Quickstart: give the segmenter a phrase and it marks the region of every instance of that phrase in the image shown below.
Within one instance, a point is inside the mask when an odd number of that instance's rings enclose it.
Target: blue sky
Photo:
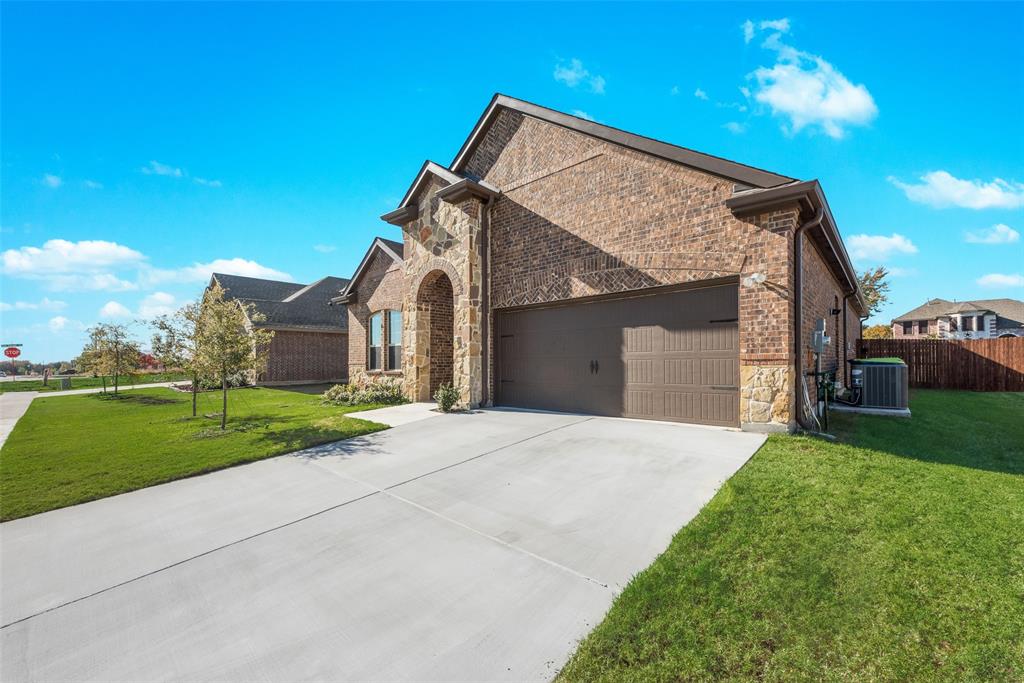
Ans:
[[[85,328],[99,320],[129,321],[171,309],[199,293],[211,269],[307,282],[326,275],[350,276],[373,236],[400,237],[377,216],[395,207],[424,158],[449,163],[494,92],[501,92],[629,130],[799,178],[820,178],[856,266],[883,264],[892,269],[892,303],[878,317],[884,321],[931,298],[1024,298],[1024,135],[1020,130],[1024,99],[1024,5],[1016,4],[528,4],[67,4],[3,3],[0,200],[2,343],[23,342],[25,357],[39,362],[71,358],[81,349]]]

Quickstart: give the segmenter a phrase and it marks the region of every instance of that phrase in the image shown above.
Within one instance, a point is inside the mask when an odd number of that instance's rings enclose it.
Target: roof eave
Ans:
[[[726,200],[726,205],[738,216],[747,216],[781,207],[796,202],[804,209],[810,211],[823,210],[822,232],[825,239],[840,265],[851,289],[856,295],[862,311],[868,312],[868,306],[860,287],[858,277],[840,236],[828,202],[818,180],[789,183],[783,186],[762,190],[741,192]]]
[[[442,189],[437,191],[436,196],[449,203],[458,203],[473,197],[481,199],[485,201],[490,201],[500,195],[500,191],[488,184],[482,183],[465,178]]]
[[[394,210],[380,216],[381,219],[390,224],[401,227],[414,220],[418,214],[418,208],[414,205],[409,205]]]

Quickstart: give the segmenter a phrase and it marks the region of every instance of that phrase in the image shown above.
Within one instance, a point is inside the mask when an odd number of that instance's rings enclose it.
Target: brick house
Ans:
[[[254,326],[275,331],[268,353],[266,370],[256,379],[259,384],[274,385],[348,381],[348,323],[343,311],[330,305],[330,300],[349,284],[347,279],[333,277],[325,277],[309,285],[214,273],[210,283],[218,282],[225,291],[225,298],[247,302],[265,318]]]
[[[967,301],[951,301],[937,298],[891,320],[893,338],[983,339],[1006,337],[1024,337],[1024,301],[1009,298]]]
[[[819,182],[798,180],[640,136],[497,94],[449,166],[425,161],[396,209],[381,217],[402,230],[402,245],[377,239],[341,298],[349,306],[349,373],[378,372],[401,374],[409,398],[428,401],[441,382],[453,382],[466,406],[503,405],[720,425],[767,431],[793,429],[801,409],[796,369],[814,367],[809,345],[816,321],[823,318],[834,343],[821,360],[824,367],[845,370],[867,308]]]

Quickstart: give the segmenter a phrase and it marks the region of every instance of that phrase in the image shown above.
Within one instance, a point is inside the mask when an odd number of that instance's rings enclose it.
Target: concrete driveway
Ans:
[[[6,681],[114,680],[550,680],[634,574],[646,567],[764,440],[763,436],[709,428],[560,414],[490,410],[421,420],[383,432],[23,519],[0,525],[1,678]]]

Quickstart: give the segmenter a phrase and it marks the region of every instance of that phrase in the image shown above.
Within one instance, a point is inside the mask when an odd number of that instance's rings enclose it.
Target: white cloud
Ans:
[[[6,275],[17,277],[29,277],[55,273],[94,272],[141,263],[145,258],[140,252],[117,243],[101,240],[85,240],[76,242],[60,239],[53,239],[46,242],[40,247],[29,246],[4,251],[2,255],[2,272]]]
[[[330,253],[335,251],[336,247],[334,245],[318,244],[312,248],[316,251],[322,253]]]
[[[161,269],[149,268],[140,272],[140,277],[145,285],[154,285],[167,282],[188,283],[196,283],[208,281],[214,272],[241,276],[289,281],[294,281],[290,274],[264,266],[254,261],[236,257],[231,259],[217,259],[207,263],[196,263],[191,266],[175,269]]]
[[[993,273],[982,276],[977,280],[977,284],[983,287],[990,288],[1007,288],[1024,287],[1024,275],[1020,274],[1006,274]]]
[[[65,309],[68,303],[58,300],[54,300],[44,297],[38,303],[21,301],[17,301],[13,303],[0,302],[0,311],[35,310],[57,311]]]
[[[761,46],[776,53],[776,63],[770,67],[760,67],[747,76],[757,84],[753,96],[756,101],[769,107],[774,115],[789,120],[782,128],[788,134],[796,134],[804,128],[818,126],[829,136],[837,139],[843,137],[848,126],[869,124],[877,115],[878,109],[868,89],[862,84],[853,84],[837,69],[822,57],[799,50],[782,42],[782,35],[790,29],[788,19],[761,21],[758,29],[772,31]],[[748,43],[753,37],[753,23],[748,21],[744,26],[745,39]]]
[[[596,121],[596,119],[585,111],[577,109],[571,111],[573,116],[584,119],[588,121]]]
[[[159,161],[151,160],[148,165],[141,168],[140,170],[143,174],[150,175],[157,175],[175,177],[182,177],[184,173],[182,169],[158,162]]]
[[[1020,238],[1020,233],[1007,225],[1003,224],[996,224],[989,228],[977,231],[966,232],[965,241],[969,243],[988,244],[1006,244],[1018,242]]]
[[[60,187],[63,183],[62,178],[56,175],[50,174],[44,174],[44,175],[41,181],[43,185],[52,188],[56,188]]]
[[[195,183],[205,186],[217,188],[222,187],[222,182],[219,180],[211,180],[199,177],[195,177],[194,180]]]
[[[735,121],[730,121],[722,126],[731,132],[731,133],[736,134],[743,134],[746,130],[746,125]]]
[[[767,30],[783,33],[788,33],[790,29],[790,23],[788,18],[781,18],[783,19],[771,20],[765,20],[760,22],[759,27],[762,31]]]
[[[680,89],[678,85],[674,85],[669,89],[669,94],[673,96],[678,96],[680,93]]]
[[[48,321],[48,328],[54,333],[62,331],[67,326],[70,321],[65,316],[55,316]]]
[[[749,44],[755,35],[755,26],[753,22],[748,19],[741,26],[741,30],[743,31],[744,41],[745,43]]]
[[[753,39],[758,29],[762,31],[768,30],[783,33],[789,33],[790,25],[788,18],[773,20],[764,20],[756,24],[752,21],[748,19],[740,27],[743,33],[745,43],[749,44]]]
[[[128,308],[116,301],[111,300],[104,304],[98,314],[100,318],[107,319],[118,319],[131,317],[131,312]]]
[[[1024,184],[997,178],[989,182],[960,179],[943,170],[929,172],[920,177],[921,183],[915,184],[905,183],[892,176],[888,177],[889,182],[903,191],[910,200],[937,208],[955,207],[975,209],[987,209],[994,208],[1015,209],[1024,206]]]
[[[176,300],[174,296],[168,293],[157,291],[145,297],[140,304],[138,312],[139,317],[147,319],[156,317],[162,315],[170,315],[176,310]]]
[[[707,101],[709,99],[707,93],[698,87],[694,92],[694,96],[698,99]]]
[[[590,72],[578,58],[572,58],[567,66],[563,61],[556,65],[553,74],[555,80],[563,83],[572,89],[582,85],[586,85],[594,94],[604,94],[606,82],[604,77]]]
[[[87,179],[82,182],[82,185],[88,189],[103,189],[103,184],[92,180]]]
[[[53,291],[107,291],[111,292],[128,291],[138,289],[137,283],[121,279],[111,273],[96,273],[92,274],[54,275],[45,277],[49,289]]]
[[[893,267],[889,267],[885,270],[893,277],[909,277],[918,275],[918,270],[914,268]]]
[[[846,242],[851,248],[851,257],[856,260],[885,261],[895,253],[914,254],[919,250],[908,238],[894,232],[891,236],[859,234],[851,236]]]

